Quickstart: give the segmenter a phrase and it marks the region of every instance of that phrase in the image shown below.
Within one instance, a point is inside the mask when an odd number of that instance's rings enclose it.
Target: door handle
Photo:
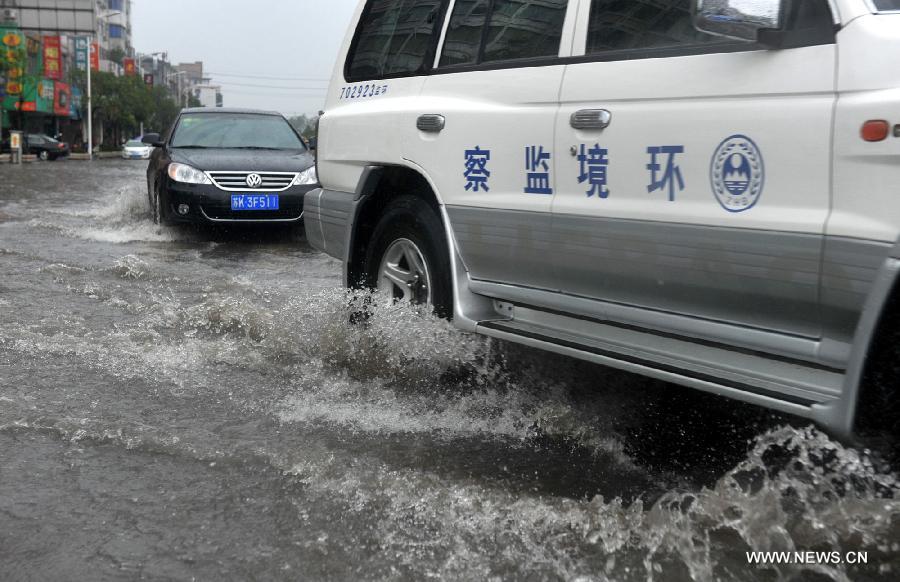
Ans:
[[[445,127],[445,118],[443,115],[435,114],[426,114],[418,117],[416,125],[419,131],[430,133],[440,133]]]
[[[610,125],[612,117],[611,112],[605,109],[587,109],[577,111],[571,115],[570,122],[571,127],[578,130],[604,130]]]

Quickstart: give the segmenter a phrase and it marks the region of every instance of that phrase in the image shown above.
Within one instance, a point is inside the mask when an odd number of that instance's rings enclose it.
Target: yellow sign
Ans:
[[[9,33],[4,35],[2,40],[4,45],[10,47],[18,47],[22,42],[22,37],[15,33]]]
[[[10,137],[10,146],[12,150],[16,150],[21,148],[21,134],[17,133],[12,133]]]

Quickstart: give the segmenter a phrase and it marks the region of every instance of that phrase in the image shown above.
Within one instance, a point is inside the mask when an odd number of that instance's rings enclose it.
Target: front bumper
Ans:
[[[306,195],[305,205],[306,213],[304,222],[307,240],[315,248],[335,258],[342,260],[346,264],[349,259],[349,252],[352,236],[352,226],[361,200],[356,194],[315,188]]]
[[[169,215],[172,221],[187,223],[258,223],[262,222],[285,223],[297,223],[303,218],[304,196],[316,185],[293,186],[282,192],[259,192],[259,194],[279,194],[279,210],[243,211],[231,211],[231,193],[222,190],[213,185],[195,185],[176,183],[170,181],[167,186],[165,198],[169,207]],[[181,214],[177,211],[182,204],[189,207],[187,214]],[[234,192],[234,194],[253,194],[253,192]]]

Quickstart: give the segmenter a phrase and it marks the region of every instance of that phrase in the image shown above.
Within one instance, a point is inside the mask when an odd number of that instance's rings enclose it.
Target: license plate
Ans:
[[[232,211],[252,211],[279,210],[279,195],[259,194],[241,194],[241,195],[231,195],[231,207]]]

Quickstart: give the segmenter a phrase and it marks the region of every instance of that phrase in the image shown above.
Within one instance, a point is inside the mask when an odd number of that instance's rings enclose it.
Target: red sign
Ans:
[[[59,36],[43,36],[43,43],[44,77],[49,79],[58,80],[62,79],[62,69],[61,44]]]
[[[99,43],[91,43],[90,54],[90,59],[91,69],[95,71],[99,71],[100,67],[99,50]]]
[[[132,76],[137,75],[136,64],[135,59],[130,58],[126,58],[123,60],[123,64],[125,75]]]
[[[56,82],[54,85],[54,114],[63,117],[69,117],[71,112],[71,89],[69,85],[64,83]]]

